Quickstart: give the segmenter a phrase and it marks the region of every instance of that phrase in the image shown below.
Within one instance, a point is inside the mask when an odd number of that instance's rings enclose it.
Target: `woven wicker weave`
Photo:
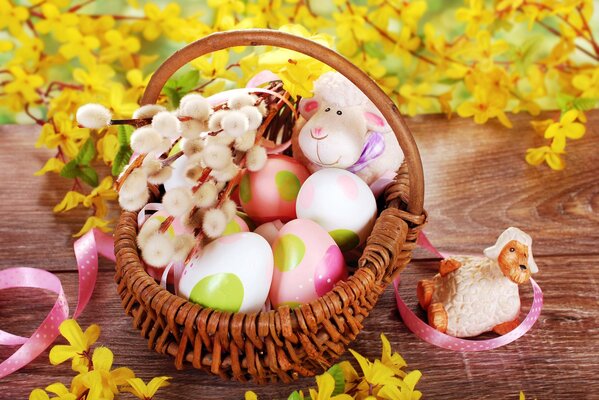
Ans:
[[[173,73],[188,62],[207,53],[236,46],[276,46],[298,51],[326,63],[354,82],[377,106],[395,133],[406,157],[394,182],[385,191],[385,207],[379,215],[359,262],[359,267],[347,281],[338,283],[331,292],[312,302],[294,309],[284,306],[272,311],[249,314],[216,311],[189,302],[163,289],[144,270],[136,244],[137,214],[123,211],[115,234],[116,280],[125,312],[133,317],[133,324],[148,341],[149,348],[174,356],[176,368],[183,368],[186,364],[229,379],[265,383],[279,380],[287,382],[302,376],[313,376],[333,364],[360,331],[363,322],[392,278],[408,264],[419,232],[427,218],[423,208],[423,174],[419,154],[414,141],[396,106],[369,77],[337,53],[312,41],[277,31],[261,30],[245,30],[216,33],[190,44],[167,59],[154,74],[142,99],[142,105],[155,102],[164,84]]]

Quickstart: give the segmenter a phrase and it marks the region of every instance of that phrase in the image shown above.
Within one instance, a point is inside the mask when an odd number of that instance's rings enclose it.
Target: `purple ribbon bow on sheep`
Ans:
[[[372,132],[368,137],[361,154],[357,162],[351,166],[346,169],[353,173],[357,173],[366,167],[370,163],[378,157],[384,152],[385,148],[385,141],[382,133],[377,132]]]

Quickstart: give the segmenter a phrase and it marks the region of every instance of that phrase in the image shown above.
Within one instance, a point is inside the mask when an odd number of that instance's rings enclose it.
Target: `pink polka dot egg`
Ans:
[[[343,256],[339,248],[326,231],[313,221],[302,219],[296,219],[284,225],[280,230],[272,246],[274,258],[274,265],[272,281],[269,298],[273,307],[287,305],[293,308],[316,299],[330,291],[338,281],[347,278],[347,270]]]
[[[375,197],[366,183],[356,175],[346,170],[333,168],[325,168],[316,172],[309,177],[302,186],[297,199],[296,210],[298,218],[311,220],[319,224],[330,234],[342,251],[349,251],[363,244],[371,232],[376,218],[377,210]]]
[[[273,221],[279,219],[286,222],[296,218],[296,209],[295,204],[300,187],[309,176],[309,170],[293,158],[283,155],[270,155],[265,165],[261,170],[253,172],[246,172],[243,176],[239,188],[239,196],[243,210],[248,214],[251,219],[259,223]]]

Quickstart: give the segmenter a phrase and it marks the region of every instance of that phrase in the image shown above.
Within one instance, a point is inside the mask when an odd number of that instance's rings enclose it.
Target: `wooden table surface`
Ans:
[[[540,271],[535,278],[544,290],[545,304],[539,321],[527,335],[503,348],[481,353],[463,353],[444,350],[420,341],[404,326],[397,311],[391,287],[386,291],[352,347],[371,359],[380,353],[379,333],[384,332],[411,367],[422,371],[423,377],[418,387],[427,399],[516,399],[521,389],[532,399],[599,399],[599,213],[599,111],[588,113],[588,131],[584,138],[568,145],[567,168],[561,172],[527,166],[523,158],[526,148],[543,144],[543,139],[532,131],[526,115],[513,115],[514,128],[508,131],[494,122],[481,127],[468,120],[456,118],[448,121],[442,116],[417,117],[409,120],[423,158],[426,181],[426,207],[431,215],[427,231],[432,242],[443,251],[475,253],[494,243],[498,234],[511,225],[521,227],[534,238],[533,249]],[[28,126],[3,126],[0,131],[4,151],[0,152],[0,222],[0,269],[16,266],[44,268],[57,274],[62,281],[72,310],[76,304],[77,278],[71,234],[78,231],[85,217],[85,211],[54,215],[51,210],[69,188],[69,182],[53,174],[42,177],[32,176],[50,154],[47,150],[33,148],[39,128]],[[195,370],[176,371],[169,358],[150,351],[121,308],[113,277],[113,264],[102,260],[96,291],[86,310],[79,319],[83,327],[98,322],[103,331],[99,342],[115,351],[115,365],[131,367],[144,379],[160,375],[173,376],[172,385],[161,393],[160,399],[241,399],[246,389],[255,390],[262,399],[285,398],[290,391],[314,385],[314,379],[308,378],[286,385],[256,386],[224,381]],[[52,294],[11,289],[0,291],[0,328],[19,334],[31,334],[54,302]],[[30,365],[0,381],[0,399],[26,399],[33,388],[42,387],[59,380],[68,384],[72,376],[69,365],[49,366],[47,350]],[[415,309],[415,285],[418,279],[432,275],[437,267],[429,254],[417,250],[414,261],[403,274],[401,292]],[[528,285],[520,289],[526,305],[532,295]],[[0,348],[0,360],[5,359],[15,348]]]

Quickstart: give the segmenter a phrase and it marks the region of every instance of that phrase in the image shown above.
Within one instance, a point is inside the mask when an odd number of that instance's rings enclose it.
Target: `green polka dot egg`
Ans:
[[[241,232],[224,236],[210,243],[186,265],[180,280],[178,288],[180,295],[192,302],[221,311],[250,313],[260,311],[264,305],[268,295],[272,279],[273,269],[273,255],[269,243],[259,235],[251,232]]]
[[[376,218],[377,210],[375,197],[366,183],[356,175],[346,170],[333,168],[324,168],[311,175],[302,186],[297,198],[296,211],[298,218],[312,220],[325,229],[335,241],[342,251],[350,251],[364,243],[372,230]]]
[[[251,219],[259,223],[273,221],[279,219],[286,222],[296,218],[296,200],[301,186],[308,177],[310,173],[302,164],[290,157],[283,155],[270,155],[265,165],[261,170],[253,172],[246,172],[243,176],[239,186],[239,196],[243,210],[248,214]]]

